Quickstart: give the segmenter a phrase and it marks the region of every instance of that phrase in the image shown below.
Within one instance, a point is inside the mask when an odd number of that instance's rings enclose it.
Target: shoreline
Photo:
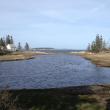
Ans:
[[[27,60],[33,59],[36,57],[34,56],[41,55],[46,55],[49,53],[43,52],[34,52],[28,51],[30,52],[16,52],[6,55],[4,55],[0,56],[0,62],[10,61],[14,61]]]
[[[62,93],[61,92],[68,94],[79,95],[84,95],[97,94],[101,94],[99,95],[104,94],[102,95],[107,94],[109,94],[110,96],[110,84],[103,84],[99,85],[94,85],[80,86],[73,86],[67,87],[53,88],[44,88],[38,89],[40,88],[36,89],[25,89],[27,88],[21,89],[11,89],[5,88],[7,89],[1,89],[0,92],[3,91],[18,92],[24,92],[22,91],[26,92],[30,92],[33,91],[40,92],[38,91],[43,92],[49,92],[53,93],[51,92],[56,93],[54,92],[58,93]]]
[[[110,67],[110,53],[103,52],[99,53],[95,53],[85,52],[79,52],[75,53],[71,53],[69,54],[78,55],[86,59],[91,61],[91,62],[97,66],[102,67]]]

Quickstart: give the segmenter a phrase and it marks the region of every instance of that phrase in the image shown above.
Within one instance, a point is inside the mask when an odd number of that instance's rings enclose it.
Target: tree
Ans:
[[[96,52],[96,44],[94,40],[91,45],[91,50],[92,52]]]
[[[0,40],[0,46],[4,47],[5,49],[5,42],[2,37]]]
[[[6,38],[6,45],[9,44],[10,44],[10,35],[7,35]]]
[[[96,42],[96,52],[100,52],[101,48],[100,42],[100,38],[99,34],[97,34],[95,42]]]
[[[10,44],[14,44],[13,38],[14,37],[10,36]]]
[[[13,38],[12,36],[8,35],[6,37],[6,45],[9,44],[13,44],[14,43]]]
[[[28,52],[29,48],[29,44],[26,42],[25,46],[25,50],[27,50]]]
[[[91,52],[93,52],[97,53],[102,51],[107,50],[107,48],[106,44],[107,44],[105,40],[103,39],[102,34],[100,37],[99,34],[97,34],[95,40],[90,44],[91,46],[91,50],[90,48]]]
[[[91,50],[91,46],[89,42],[87,49],[88,52],[92,51]]]
[[[102,51],[103,49],[103,38],[101,34],[100,39],[100,47]]]
[[[22,48],[20,41],[18,44],[18,48],[17,48],[19,51],[23,49]]]

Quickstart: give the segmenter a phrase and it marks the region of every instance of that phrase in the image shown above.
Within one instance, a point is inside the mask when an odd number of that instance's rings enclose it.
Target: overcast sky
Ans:
[[[0,0],[0,35],[1,37],[6,35],[9,34],[13,35],[14,38],[16,43],[20,41],[23,45],[27,40],[31,46],[32,47],[49,47],[57,48],[78,49],[85,49],[88,43],[92,41],[95,37],[97,33],[102,34],[108,42],[110,39],[110,0]]]

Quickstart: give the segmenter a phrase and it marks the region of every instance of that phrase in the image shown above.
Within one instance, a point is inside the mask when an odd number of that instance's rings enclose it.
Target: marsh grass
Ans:
[[[110,86],[89,86],[85,87],[85,86],[83,87],[73,87],[67,88],[49,89],[41,89],[35,90],[37,89],[29,90],[31,89],[25,90],[27,89],[21,90],[4,90],[0,92],[0,110],[110,110],[110,94],[107,92],[103,91],[104,90],[109,91],[110,87]],[[102,91],[102,92],[98,92],[98,91]]]
[[[10,61],[23,60],[33,59],[35,56],[40,55],[46,55],[49,53],[43,52],[36,52],[30,51],[26,51],[24,52],[15,52],[5,55],[0,55],[0,61]]]
[[[91,61],[98,66],[106,67],[110,67],[110,53],[103,52],[99,53],[95,54],[97,53],[90,53],[87,52],[83,53],[76,53],[76,55],[79,55],[85,58],[86,59]]]
[[[19,110],[21,109],[17,109],[16,102],[17,100],[17,96],[13,101],[12,94],[7,90],[3,91],[1,91],[0,94],[0,110]]]

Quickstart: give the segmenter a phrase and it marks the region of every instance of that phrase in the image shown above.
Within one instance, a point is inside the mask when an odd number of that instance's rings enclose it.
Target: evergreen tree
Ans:
[[[10,44],[14,44],[13,38],[14,37],[10,36]]]
[[[103,50],[103,38],[101,34],[100,39],[100,49]]]
[[[25,46],[25,50],[27,50],[28,52],[29,48],[29,44],[26,42]]]
[[[2,37],[0,40],[0,46],[4,47],[5,49],[5,42]]]
[[[13,44],[14,43],[13,38],[12,36],[8,35],[6,37],[6,45],[9,44]]]
[[[105,40],[103,40],[102,34],[100,37],[99,34],[98,35],[97,33],[96,38],[91,44],[91,52],[95,52],[96,53],[100,52],[104,50],[107,50],[107,48]]]
[[[100,52],[101,48],[100,43],[100,38],[99,33],[96,37],[96,52]]]
[[[18,48],[17,48],[19,51],[23,49],[22,48],[20,41],[18,44]]]
[[[94,40],[91,45],[91,50],[92,52],[96,52],[96,42]]]
[[[6,38],[6,45],[9,44],[10,44],[10,35],[7,35]]]

